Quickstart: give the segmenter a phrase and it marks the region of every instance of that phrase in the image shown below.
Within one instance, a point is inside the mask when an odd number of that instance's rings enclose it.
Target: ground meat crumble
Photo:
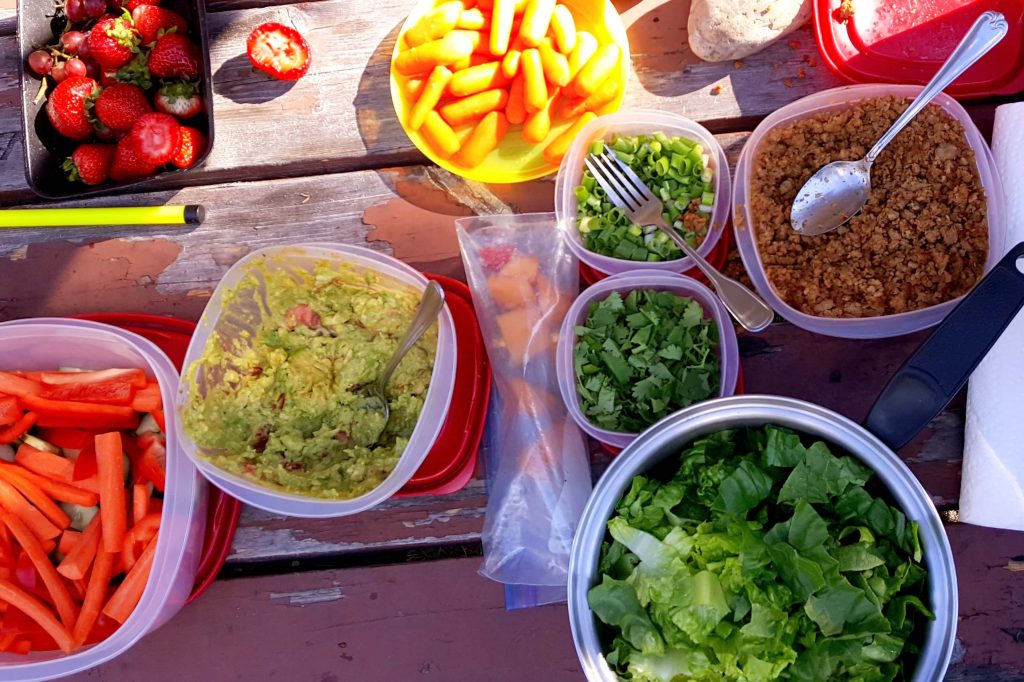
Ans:
[[[749,203],[758,247],[769,282],[784,301],[804,313],[821,317],[848,318],[894,314],[928,307],[966,294],[982,275],[988,248],[987,205],[972,149],[967,144],[963,125],[936,105],[929,105],[889,144],[872,166],[872,192],[866,207],[846,225],[826,235],[803,237],[792,230],[788,216],[797,192],[813,173],[831,161],[861,159],[911,101],[897,96],[861,100],[846,110],[822,113],[778,128],[766,135],[756,151]]]

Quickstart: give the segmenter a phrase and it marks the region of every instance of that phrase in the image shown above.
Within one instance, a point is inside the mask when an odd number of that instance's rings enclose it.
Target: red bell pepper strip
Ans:
[[[74,462],[74,469],[72,479],[73,484],[79,481],[90,479],[98,473],[96,458],[95,446],[91,440],[81,450],[78,457]]]
[[[92,442],[94,434],[84,430],[75,428],[48,427],[39,429],[39,437],[43,440],[61,448],[80,450]]]
[[[29,409],[36,412],[42,417],[59,417],[74,421],[104,425],[110,422],[122,422],[130,420],[137,416],[130,406],[118,406],[97,404],[72,401],[56,401],[33,395],[21,396],[22,405]]]
[[[113,380],[119,380],[126,381],[138,389],[146,386],[147,379],[142,369],[129,368],[127,369],[112,369],[95,371],[73,372],[44,372],[40,374],[41,382],[52,385],[98,383]]]
[[[5,426],[16,423],[22,417],[24,413],[15,397],[11,396],[0,397],[0,426]]]
[[[161,431],[166,434],[167,431],[166,426],[164,412],[161,408],[153,411],[151,413],[153,417]]]
[[[25,413],[17,422],[0,430],[0,444],[7,444],[12,443],[24,435],[38,420],[38,415],[34,412],[29,412]]]
[[[120,379],[115,379],[106,381],[93,383],[60,384],[54,385],[44,384],[41,393],[42,397],[53,400],[63,400],[118,405],[130,405],[137,389],[128,380]]]
[[[38,382],[9,372],[0,372],[0,394],[11,396],[23,397],[27,395],[38,395],[42,389],[42,385]]]
[[[162,409],[162,398],[159,386],[155,381],[150,383],[144,388],[140,389],[136,392],[131,404],[132,408],[139,412],[150,413],[156,410]]]

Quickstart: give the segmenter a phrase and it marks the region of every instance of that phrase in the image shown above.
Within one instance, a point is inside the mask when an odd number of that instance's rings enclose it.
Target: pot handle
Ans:
[[[893,450],[901,448],[911,440],[947,405],[963,386],[975,368],[1024,304],[1024,241],[1011,249],[957,306],[950,313],[889,381],[864,421],[864,426]]]

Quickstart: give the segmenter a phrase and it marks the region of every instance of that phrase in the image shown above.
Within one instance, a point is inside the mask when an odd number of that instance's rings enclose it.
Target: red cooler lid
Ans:
[[[815,32],[819,48],[825,62],[842,77],[854,82],[910,83],[923,84],[928,82],[982,12],[990,10],[1001,12],[1009,23],[1009,33],[992,51],[957,79],[947,90],[950,95],[964,99],[1017,93],[1024,90],[1024,3],[1019,0],[852,0],[852,13],[847,19],[841,12],[842,0],[814,0]]]

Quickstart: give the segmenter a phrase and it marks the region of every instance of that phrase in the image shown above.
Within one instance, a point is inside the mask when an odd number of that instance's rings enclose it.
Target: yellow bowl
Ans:
[[[521,125],[511,126],[499,146],[487,156],[481,164],[471,169],[462,167],[438,156],[419,132],[410,130],[406,124],[408,113],[415,102],[403,92],[399,80],[407,77],[395,73],[394,62],[402,44],[402,37],[420,18],[446,0],[421,0],[414,8],[403,25],[392,54],[390,81],[392,101],[397,117],[405,132],[419,150],[436,164],[460,176],[487,183],[509,183],[522,182],[545,176],[558,170],[559,165],[549,163],[543,155],[544,148],[571,125],[572,121],[554,121],[548,137],[540,143],[527,143],[521,136]],[[616,98],[596,113],[601,115],[618,111],[624,96],[630,69],[629,48],[625,29],[619,16],[609,0],[559,0],[571,10],[577,29],[591,32],[601,46],[615,42],[621,50],[618,79],[622,86]],[[469,135],[473,126],[468,124],[455,130],[462,142]]]

